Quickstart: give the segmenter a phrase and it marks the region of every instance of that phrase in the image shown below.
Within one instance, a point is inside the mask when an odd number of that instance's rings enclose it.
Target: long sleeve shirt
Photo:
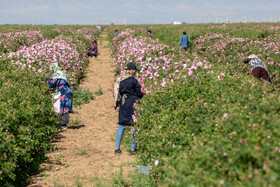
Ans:
[[[61,93],[60,102],[60,113],[66,113],[70,112],[70,114],[73,110],[72,111],[72,106],[73,96],[72,91],[69,84],[63,79],[53,79],[53,77],[50,77],[49,81],[48,79],[48,84],[50,88],[54,88]]]
[[[138,80],[133,77],[130,77],[126,79],[121,81],[120,84],[119,91],[121,96],[119,114],[119,124],[126,125],[131,125],[133,124],[134,106],[138,99],[143,97],[143,93],[141,91],[141,86],[138,81]]]
[[[89,52],[94,54],[97,55],[98,51],[97,45],[93,45],[89,48]]]
[[[180,38],[179,47],[182,46],[183,48],[187,48],[188,47],[188,43],[190,43],[190,40],[188,36],[186,35],[184,35]]]

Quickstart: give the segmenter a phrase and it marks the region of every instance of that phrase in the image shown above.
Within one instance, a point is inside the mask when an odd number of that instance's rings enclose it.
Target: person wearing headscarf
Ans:
[[[271,78],[270,78],[268,70],[266,66],[263,61],[260,60],[256,55],[252,54],[253,55],[247,56],[249,57],[242,62],[247,63],[250,65],[252,74],[254,77],[263,79],[267,81],[271,82]]]
[[[97,41],[95,40],[92,41],[92,45],[89,49],[89,52],[86,54],[90,57],[97,57],[98,53]]]
[[[124,131],[126,126],[133,126],[134,124],[133,118],[134,112],[134,105],[139,99],[143,97],[143,94],[141,90],[141,86],[136,78],[134,77],[136,72],[138,70],[135,64],[133,63],[128,63],[126,67],[126,68],[117,79],[114,89],[114,100],[115,102],[114,106],[115,110],[118,106],[119,108],[119,120],[118,124],[119,124],[117,133],[116,138],[115,150],[115,154],[118,155],[121,153],[120,146]],[[134,135],[134,129],[132,129],[131,134],[131,150],[128,155],[134,155],[136,152],[136,141]]]
[[[61,93],[60,100],[60,110],[61,120],[61,124],[60,128],[63,129],[67,129],[67,124],[69,121],[69,113],[71,113],[73,112],[72,108],[72,104],[73,98],[72,91],[69,82],[68,78],[65,71],[60,67],[58,63],[52,63],[50,67],[51,73],[52,71],[52,75],[48,80],[48,84],[50,88],[52,88],[56,89],[56,91]]]

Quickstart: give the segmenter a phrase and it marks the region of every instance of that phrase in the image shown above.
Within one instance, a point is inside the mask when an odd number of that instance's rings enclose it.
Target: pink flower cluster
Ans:
[[[66,37],[60,36],[52,40],[45,40],[39,43],[37,43],[29,47],[24,46],[16,52],[10,53],[8,57],[12,63],[22,68],[29,68],[34,70],[40,72],[46,76],[49,71],[49,67],[51,63],[55,62],[59,63],[62,68],[67,72],[70,83],[73,85],[77,84],[79,79],[85,71],[85,65],[84,64],[86,59],[84,55],[86,53],[86,49],[85,45],[78,40],[71,37]]]
[[[242,62],[251,54],[256,54],[259,58],[265,62],[270,73],[274,77],[277,82],[278,78],[278,71],[280,64],[280,60],[279,55],[280,51],[280,35],[271,35],[261,41],[256,41],[249,39],[239,38],[228,35],[218,34],[207,34],[194,41],[195,45],[195,52],[201,56],[202,55],[207,59],[213,64],[217,63],[221,63],[234,64],[239,67],[245,67]],[[235,71],[241,71],[238,67]]]
[[[0,55],[7,52],[14,52],[23,46],[30,46],[36,43],[40,42],[45,39],[44,38],[43,34],[39,31],[26,31],[22,32],[14,32],[4,33],[0,33]]]
[[[94,40],[92,39],[97,39],[98,32],[99,32],[97,28],[93,29],[87,28],[82,28],[77,30],[78,33],[83,35],[83,37],[90,41]]]
[[[276,27],[270,26],[269,29],[272,30],[280,30],[280,26],[274,26]]]
[[[127,63],[132,62],[136,63],[140,69],[140,73],[137,74],[137,77],[145,93],[152,93],[152,90],[155,89],[155,85],[157,85],[157,89],[164,87],[169,83],[174,83],[174,80],[179,78],[181,76],[195,76],[193,73],[197,68],[207,68],[211,67],[206,65],[210,62],[203,60],[201,62],[197,56],[191,57],[195,59],[193,61],[189,58],[181,58],[182,54],[175,53],[175,49],[160,43],[156,40],[152,40],[147,37],[133,37],[133,31],[129,30],[124,31],[119,36],[114,39],[113,52],[114,50],[115,63],[117,67],[120,71],[124,70]]]

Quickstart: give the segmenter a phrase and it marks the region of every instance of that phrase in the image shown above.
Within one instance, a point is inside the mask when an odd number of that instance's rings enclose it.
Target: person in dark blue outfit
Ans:
[[[183,36],[180,38],[179,47],[183,46],[181,47],[186,51],[187,51],[189,47],[190,39],[186,34],[185,30],[183,33]]]
[[[56,89],[56,91],[61,93],[60,100],[60,110],[61,124],[60,129],[67,129],[67,124],[69,121],[69,113],[72,113],[72,104],[73,98],[72,91],[70,87],[68,79],[66,73],[58,64],[59,63],[53,63],[50,68],[53,74],[49,79],[48,82],[49,87],[52,88]]]
[[[120,146],[124,131],[126,126],[133,126],[134,124],[133,116],[134,114],[134,105],[139,99],[143,97],[143,94],[141,90],[141,86],[136,78],[133,78],[137,70],[138,72],[136,65],[133,63],[129,63],[126,68],[124,72],[122,72],[121,76],[119,76],[115,85],[114,92],[115,106],[114,104],[115,110],[119,105],[119,121],[118,123],[119,125],[116,137],[115,154],[117,155],[121,153]],[[130,155],[134,155],[136,151],[136,141],[134,135],[134,128],[131,132],[131,150],[129,154]]]

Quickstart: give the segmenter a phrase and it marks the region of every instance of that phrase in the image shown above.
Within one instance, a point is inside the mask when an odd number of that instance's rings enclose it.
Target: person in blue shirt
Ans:
[[[148,35],[151,39],[152,37],[152,31],[150,30],[148,30]]]
[[[116,37],[120,34],[118,32],[120,31],[116,30],[115,29],[115,33],[114,37]]]
[[[186,34],[185,30],[183,33],[183,36],[180,38],[179,47],[183,46],[181,47],[186,51],[187,51],[189,47],[190,39]]]

